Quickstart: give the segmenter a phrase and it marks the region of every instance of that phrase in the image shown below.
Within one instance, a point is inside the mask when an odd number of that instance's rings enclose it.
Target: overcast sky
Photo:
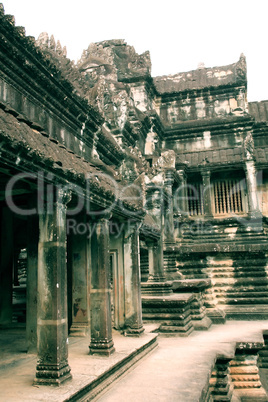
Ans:
[[[67,47],[67,56],[73,60],[79,59],[83,50],[87,48],[90,43],[110,39],[124,39],[140,53],[150,50],[153,76],[170,74],[196,69],[200,62],[204,62],[206,67],[224,65],[236,62],[242,52],[246,55],[248,71],[248,101],[268,99],[268,0],[137,0],[133,1],[121,0],[2,0],[7,14],[14,14],[17,24],[26,27],[26,34],[38,37],[41,32],[46,32]]]

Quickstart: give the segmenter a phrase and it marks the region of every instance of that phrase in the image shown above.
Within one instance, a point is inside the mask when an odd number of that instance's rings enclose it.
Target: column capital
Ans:
[[[55,189],[56,195],[56,203],[60,203],[66,205],[70,202],[72,197],[72,193],[70,189],[65,189],[61,187],[56,187],[56,191]]]
[[[164,184],[167,185],[173,185],[175,178],[175,169],[171,168],[173,169],[171,169],[168,168],[164,170]]]
[[[69,202],[71,201],[72,197],[72,192],[70,188],[65,188],[64,186],[58,185],[49,185],[47,189],[44,191],[40,190],[40,192],[37,197],[37,204],[38,212],[41,213],[49,212],[51,215],[53,210],[55,206],[62,207],[66,207]]]
[[[180,169],[176,171],[176,173],[175,180],[176,178],[178,182],[184,182],[186,179],[186,173],[184,169]]]
[[[211,176],[211,172],[209,168],[205,166],[201,166],[200,168],[200,172],[202,177],[209,177]]]
[[[130,224],[127,225],[124,232],[124,241],[127,241],[129,237],[131,237],[135,232],[139,232],[140,228],[142,224],[142,221],[131,221]]]

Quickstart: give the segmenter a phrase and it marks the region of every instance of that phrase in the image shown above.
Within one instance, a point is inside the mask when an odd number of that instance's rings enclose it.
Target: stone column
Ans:
[[[32,353],[36,352],[37,348],[37,284],[38,262],[38,248],[39,230],[39,226],[38,215],[28,216],[27,221],[27,288],[26,311],[26,329],[27,349],[28,353]]]
[[[12,323],[12,315],[13,311],[12,306],[12,286],[13,264],[13,217],[12,213],[7,207],[3,207],[1,213],[1,237],[0,276],[0,326],[8,325]]]
[[[37,331],[38,359],[35,383],[40,384],[59,385],[64,381],[71,378],[70,369],[68,362],[68,331],[67,308],[67,280],[66,257],[66,205],[70,198],[70,194],[65,192],[61,189],[56,189],[56,202],[52,204],[48,205],[48,210],[39,215],[39,227],[40,231],[38,255],[38,316]]]
[[[162,237],[164,240],[164,268],[165,276],[167,280],[171,280],[177,278],[178,272],[176,265],[175,243],[174,228],[174,222],[173,199],[173,191],[174,175],[175,169],[165,169],[165,178],[164,183],[165,193],[167,198],[166,203],[164,210],[164,223],[162,231]]]
[[[128,335],[137,336],[141,335],[144,331],[142,320],[141,290],[140,262],[139,249],[139,233],[140,223],[136,223],[125,232],[124,243],[124,258],[125,280],[125,322],[126,332]]]
[[[149,277],[148,282],[161,282],[165,280],[163,266],[164,266],[163,257],[163,248],[161,239],[155,240],[151,239],[153,240],[147,241],[148,248],[149,266]]]
[[[89,279],[90,251],[91,239],[88,238],[90,233],[87,229],[87,225],[85,213],[80,214],[75,216],[77,225],[77,228],[81,227],[81,231],[73,231],[69,233],[71,255],[72,277],[72,324],[70,330],[70,335],[75,336],[86,336],[89,332],[90,315],[89,298]]]
[[[109,356],[115,351],[112,336],[111,296],[111,292],[109,280],[110,261],[109,260],[109,220],[108,216],[101,216],[100,218],[95,220],[92,225],[91,248],[91,288],[90,292],[91,308],[91,331],[90,354],[96,354]]]
[[[181,215],[181,219],[182,218],[188,217],[189,214],[188,209],[187,185],[186,176],[185,171],[182,169],[176,171],[176,175],[179,186],[177,190],[176,189],[175,202],[175,207],[177,211],[176,212]]]
[[[203,197],[204,209],[204,213],[205,217],[209,218],[213,218],[212,210],[212,206],[211,187],[210,176],[210,172],[208,169],[202,168],[201,167],[201,171],[203,186]]]
[[[256,173],[255,164],[253,159],[249,160],[245,160],[245,171],[247,184],[248,196],[248,213],[250,217],[255,218],[259,217],[261,216],[261,212],[259,206],[258,199],[257,186]]]
[[[164,213],[164,235],[165,243],[169,243],[173,244],[175,242],[174,235],[174,223],[173,202],[173,194],[172,190],[174,181],[174,171],[172,170],[166,170],[165,172],[165,176],[164,185],[166,193],[167,198],[166,207]]]

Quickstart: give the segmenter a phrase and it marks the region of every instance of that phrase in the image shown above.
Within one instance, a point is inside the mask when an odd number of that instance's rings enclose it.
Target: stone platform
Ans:
[[[71,369],[72,379],[58,387],[52,386],[47,386],[33,385],[37,360],[36,354],[26,354],[25,330],[17,329],[13,329],[6,331],[0,330],[0,387],[1,391],[0,400],[7,402],[11,401],[15,402],[20,401],[53,401],[57,402],[70,401],[90,400],[109,385],[122,375],[126,373],[129,368],[134,366],[141,359],[157,347],[157,334],[147,332],[138,338],[126,337],[115,331],[113,337],[116,351],[112,356],[108,357],[93,356],[88,354],[89,338],[69,338],[69,362]],[[149,331],[155,328],[150,326]]]
[[[193,325],[195,330],[205,330],[209,329],[212,323],[211,319],[207,315],[207,310],[205,306],[204,299],[204,291],[211,286],[211,280],[207,279],[184,279],[178,280],[173,281],[172,288],[174,292],[186,292],[184,293],[190,292],[194,294],[194,299],[191,304],[191,314]]]
[[[159,327],[158,332],[171,336],[188,336],[194,329],[191,314],[191,304],[194,299],[194,295],[190,293],[174,294],[176,293],[164,296],[142,295],[142,300],[143,320],[146,322],[150,322],[159,323]]]

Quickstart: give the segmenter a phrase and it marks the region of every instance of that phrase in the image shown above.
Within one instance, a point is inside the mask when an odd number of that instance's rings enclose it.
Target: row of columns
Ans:
[[[149,268],[149,278],[148,282],[164,282],[175,274],[176,276],[177,270],[175,260],[174,249],[175,245],[174,228],[173,188],[174,178],[174,169],[166,169],[165,171],[164,188],[155,187],[153,186],[148,188],[147,191],[148,204],[147,204],[149,213],[153,216],[160,230],[160,238],[146,240],[148,252]],[[172,263],[166,261],[168,252],[167,249],[170,249],[170,255],[172,255]]]
[[[27,301],[30,307],[27,316],[27,329],[29,341],[29,351],[37,341],[38,362],[36,369],[35,383],[58,385],[71,378],[71,370],[68,361],[68,323],[67,300],[67,279],[66,220],[67,204],[70,200],[70,194],[57,190],[56,201],[48,212],[44,211],[39,217],[39,244],[33,239],[38,234],[35,229],[29,233],[28,256],[28,278]],[[91,334],[88,353],[109,356],[115,351],[112,335],[111,301],[109,243],[109,216],[101,215],[92,222],[93,229],[89,240],[86,236],[71,236],[70,240],[71,244],[72,286],[74,306],[71,334],[80,336],[87,335],[89,326]],[[136,223],[126,230],[122,243],[122,252],[124,256],[125,291],[125,303],[124,307],[125,317],[124,330],[127,335],[138,336],[143,333],[140,281],[139,242],[139,232],[140,224]],[[38,228],[35,221],[38,217],[31,217],[28,223]],[[81,214],[78,219],[83,223],[86,216]],[[34,300],[37,287],[38,298]],[[34,331],[37,321],[37,332]]]

